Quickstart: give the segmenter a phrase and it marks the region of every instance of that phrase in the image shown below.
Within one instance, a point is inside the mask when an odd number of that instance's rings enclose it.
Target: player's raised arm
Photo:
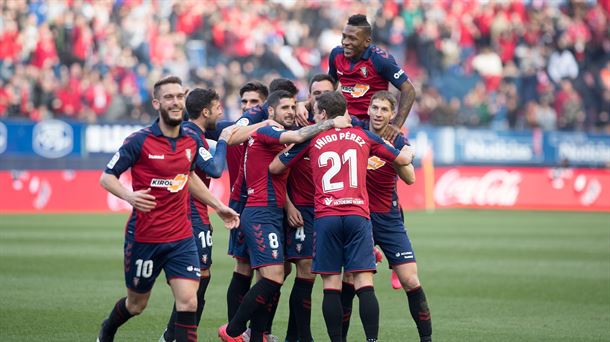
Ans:
[[[201,180],[193,171],[191,171],[188,185],[190,193],[198,200],[214,209],[224,222],[226,228],[231,229],[239,227],[239,214],[224,204],[215,197],[213,195]]]
[[[401,94],[400,97],[397,114],[391,124],[387,125],[381,134],[383,138],[389,141],[393,141],[400,132],[400,130],[406,120],[409,113],[415,100],[416,95],[414,85],[407,79],[400,87]]]
[[[294,143],[298,144],[310,139],[319,133],[334,127],[335,128],[344,128],[351,127],[351,119],[349,119],[344,116],[340,116],[335,118],[327,120],[322,121],[313,125],[307,126],[300,129],[296,131],[289,131],[283,132],[280,138],[280,142],[286,144],[290,143]]]

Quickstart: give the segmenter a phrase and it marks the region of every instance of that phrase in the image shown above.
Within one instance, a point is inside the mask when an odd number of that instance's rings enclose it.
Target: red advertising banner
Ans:
[[[400,183],[398,188],[400,201],[404,209],[447,208],[456,207],[498,209],[558,210],[610,211],[610,170],[585,169],[520,168],[504,167],[444,167],[424,172],[421,168],[416,171],[416,183],[410,186]],[[130,206],[125,202],[106,192],[98,183],[100,171],[78,170],[55,170],[49,171],[31,170],[29,171],[0,171],[0,213],[105,212],[131,210]],[[210,188],[213,193],[227,204],[229,192],[228,177],[226,172],[219,180],[212,180]],[[129,173],[125,173],[120,180],[127,186],[131,186],[131,179]]]

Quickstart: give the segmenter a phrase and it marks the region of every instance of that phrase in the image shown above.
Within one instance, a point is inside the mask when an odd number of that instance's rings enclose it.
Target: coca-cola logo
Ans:
[[[434,195],[436,203],[441,206],[450,206],[455,204],[464,205],[493,206],[511,206],[515,205],[519,192],[519,185],[522,180],[522,175],[516,171],[510,171],[498,169],[489,171],[481,176],[462,176],[459,170],[455,169],[451,169],[440,177],[435,186]]]

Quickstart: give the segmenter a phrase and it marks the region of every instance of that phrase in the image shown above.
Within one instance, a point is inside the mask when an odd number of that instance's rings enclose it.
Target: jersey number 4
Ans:
[[[349,186],[353,188],[358,188],[357,165],[357,151],[353,149],[346,150],[341,157],[338,153],[332,151],[328,151],[321,154],[318,159],[318,165],[321,167],[325,167],[330,163],[330,167],[324,174],[322,178],[322,188],[325,193],[337,191],[344,189],[344,181],[339,181],[333,182],[332,180],[339,172],[344,164],[347,164],[349,171]]]

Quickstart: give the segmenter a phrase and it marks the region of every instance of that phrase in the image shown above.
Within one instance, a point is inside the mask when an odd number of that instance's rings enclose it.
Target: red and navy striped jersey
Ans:
[[[288,192],[293,205],[313,207],[315,190],[313,182],[312,170],[309,156],[304,156],[303,158],[296,162],[294,166],[291,168],[288,179]],[[308,120],[310,124],[314,124],[312,113],[310,110]]]
[[[190,171],[194,170],[196,163],[205,163],[206,161],[196,158],[197,154],[202,154],[203,159],[207,158],[208,152],[196,137],[187,133],[181,127],[178,137],[174,138],[165,137],[158,126],[158,119],[153,125],[138,131],[126,138],[122,146],[107,165],[104,172],[118,177],[131,167],[132,187],[134,191],[151,188],[151,195],[155,196],[156,208],[146,213],[134,209],[127,223],[125,234],[137,242],[152,243],[161,243],[177,241],[192,236],[191,222],[188,213],[189,193],[187,184]]]
[[[269,173],[269,166],[277,154],[281,152],[286,146],[279,142],[280,135],[286,130],[271,126],[267,126],[258,129],[249,139],[244,158],[244,180],[248,198],[247,197],[246,207],[257,206],[261,206],[284,207],[286,196],[286,189],[288,174],[287,172],[276,175]]]
[[[396,189],[396,184],[398,176],[393,166],[391,161],[386,160],[377,156],[370,156],[368,160],[367,174],[366,181],[369,198],[369,202],[370,211],[376,213],[385,213],[389,212],[394,208],[398,208],[398,197]],[[407,139],[403,134],[398,134],[391,145],[400,151],[405,145],[410,145]],[[368,123],[354,118],[352,118],[352,125],[355,127],[360,127],[364,129],[368,129]],[[389,143],[386,139],[384,142]]]
[[[390,161],[394,160],[399,153],[395,148],[387,144],[379,136],[358,127],[339,129],[333,129],[320,133],[309,141],[294,147],[289,151],[280,155],[280,160],[290,168],[300,159],[309,155],[315,189],[315,201],[314,205],[316,217],[350,215],[356,215],[369,218],[369,202],[366,187],[366,173],[369,155],[375,155]]]
[[[228,121],[219,122],[216,129],[212,131],[206,131],[206,137],[217,141],[220,134],[225,127],[235,124],[239,126],[247,126],[262,122],[263,121],[268,119],[268,104],[265,103],[261,106],[256,106],[244,112],[240,118],[236,122]],[[243,167],[243,158],[245,150],[245,143],[240,144],[227,147],[227,166],[229,173],[230,188],[233,189],[240,173],[240,168]]]
[[[329,74],[341,83],[341,91],[347,101],[347,108],[349,113],[362,120],[368,120],[368,109],[371,98],[375,93],[381,90],[388,90],[390,81],[397,89],[409,79],[404,71],[397,64],[392,55],[374,45],[370,45],[364,52],[359,60],[355,61],[351,60],[344,56],[344,49],[340,46],[334,48],[329,57]]]

